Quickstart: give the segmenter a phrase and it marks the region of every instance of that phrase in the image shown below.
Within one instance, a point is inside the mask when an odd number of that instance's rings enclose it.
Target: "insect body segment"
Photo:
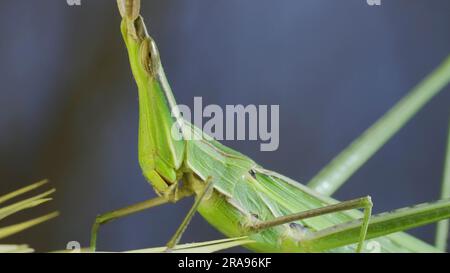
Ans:
[[[129,57],[133,74],[137,80],[139,99],[139,162],[144,175],[152,184],[158,194],[165,195],[173,191],[177,187],[169,187],[176,183],[182,176],[181,168],[184,156],[185,148],[185,142],[172,137],[171,129],[176,120],[171,116],[171,109],[163,89],[163,84],[160,79],[165,77],[164,72],[161,66],[158,49],[152,38],[148,34],[144,23],[142,17],[138,16],[132,24],[129,24],[130,19],[124,19],[122,22],[122,32],[129,53]]]

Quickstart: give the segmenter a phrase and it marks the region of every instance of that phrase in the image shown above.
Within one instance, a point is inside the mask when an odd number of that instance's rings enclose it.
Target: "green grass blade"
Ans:
[[[246,236],[243,237],[229,238],[197,243],[190,243],[178,245],[172,250],[172,253],[211,253],[232,248],[235,247],[254,242]],[[123,253],[161,253],[165,251],[167,247],[156,247],[150,248],[136,250],[126,251]],[[75,251],[71,250],[56,251],[52,253],[92,253],[91,248],[84,248]],[[99,251],[95,253],[100,253]]]
[[[0,253],[30,253],[35,251],[27,245],[0,245]]]
[[[442,184],[441,195],[441,199],[450,198],[450,118],[449,120],[449,124],[447,144],[447,148],[445,161],[444,166],[444,172]],[[443,251],[447,250],[447,242],[449,230],[449,220],[443,220],[438,223],[437,226],[436,238],[435,243],[437,248]]]
[[[172,252],[175,253],[211,253],[239,246],[254,242],[246,237],[238,237],[236,238],[224,239],[204,242],[198,243],[191,243],[187,244],[179,245],[174,248]],[[126,253],[158,253],[166,251],[166,247],[156,247],[158,248],[153,248],[130,251]]]
[[[48,180],[43,180],[38,182],[20,189],[5,195],[1,196],[0,197],[0,204],[5,202],[11,199],[28,192],[40,187],[45,184],[48,183]]]
[[[450,80],[450,57],[446,57],[448,58],[435,70],[420,83],[406,96],[401,100],[389,111],[337,156],[312,179],[307,186],[324,195],[331,195],[373,155],[394,135],[430,100],[441,90],[447,85]]]
[[[38,206],[51,200],[48,196],[55,192],[55,189],[51,189],[45,192],[26,199],[25,200],[19,201],[5,207],[0,207],[0,221],[7,217],[20,211]],[[6,227],[0,228],[0,239],[10,236],[46,221],[58,215],[59,213],[55,212],[50,214],[24,222]],[[7,194],[0,197],[0,204],[8,201],[16,197],[38,188],[47,183],[47,180],[41,181]],[[10,245],[0,244],[0,253],[27,253],[35,251],[26,245]]]
[[[44,198],[56,191],[53,189],[38,195],[19,202],[18,202],[6,207],[0,208],[0,220],[1,220],[8,216],[23,210],[37,206],[41,204],[49,201],[53,199],[49,198]]]
[[[371,218],[366,238],[369,239],[375,238],[396,232],[406,230],[446,219],[450,217],[450,198],[433,203],[420,204],[413,207],[403,208],[390,213],[384,213],[376,215]],[[319,231],[302,241],[311,251],[317,252],[342,246],[356,243],[359,239],[359,235],[361,227],[361,220],[358,220],[339,225]]]
[[[17,224],[9,226],[4,228],[0,228],[0,239],[7,237],[27,229],[44,222],[49,220],[59,215],[59,213],[58,212],[54,212],[49,214],[30,220]]]

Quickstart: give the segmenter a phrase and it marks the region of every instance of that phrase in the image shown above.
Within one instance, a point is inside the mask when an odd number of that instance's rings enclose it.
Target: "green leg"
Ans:
[[[173,203],[192,194],[188,191],[183,190],[179,191],[178,184],[173,184],[166,193],[165,195],[144,201],[124,208],[113,211],[97,216],[95,221],[92,227],[91,234],[91,238],[90,247],[92,251],[96,251],[97,236],[100,226],[114,220],[151,208],[171,202]]]
[[[265,229],[292,222],[300,220],[314,217],[331,213],[336,212],[360,208],[364,209],[364,216],[361,227],[360,236],[359,242],[357,248],[356,252],[361,252],[363,247],[369,224],[373,204],[370,197],[364,197],[335,204],[298,213],[279,217],[272,220],[267,221],[254,224],[248,227],[249,231],[253,233],[261,231]]]
[[[205,198],[209,192],[212,186],[212,179],[209,177],[206,181],[206,186],[202,192],[202,193],[198,195],[193,205],[186,216],[181,224],[178,228],[175,233],[166,245],[167,247],[166,252],[170,252],[179,242],[182,236],[193,217],[198,208],[201,203]]]
[[[163,196],[161,196],[132,205],[124,208],[113,211],[97,216],[92,228],[91,233],[90,249],[95,252],[96,248],[97,236],[100,226],[109,222],[132,214],[148,209],[161,205],[168,203],[169,199]]]
[[[441,199],[445,199],[450,197],[450,121],[449,124],[449,128],[447,144],[447,148],[445,161],[444,166],[444,172],[442,184],[441,195]],[[442,251],[446,251],[449,229],[449,220],[445,220],[438,222],[435,242],[436,247]]]

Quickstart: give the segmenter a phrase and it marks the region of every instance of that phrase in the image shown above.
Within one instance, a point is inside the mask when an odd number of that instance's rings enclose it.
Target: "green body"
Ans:
[[[213,191],[200,204],[198,211],[209,223],[228,237],[235,237],[248,234],[248,226],[254,223],[273,219],[277,217],[309,210],[339,202],[321,195],[309,188],[277,173],[265,169],[246,156],[223,145],[207,136],[199,140],[191,140],[186,137],[191,130],[197,135],[202,136],[203,132],[182,119],[179,115],[173,95],[160,62],[158,51],[154,42],[147,33],[142,17],[137,17],[132,20],[124,18],[122,22],[122,33],[128,50],[132,71],[138,85],[140,118],[139,127],[139,162],[144,175],[159,195],[165,195],[181,193],[197,195],[203,191],[207,177],[212,177]],[[312,252],[323,251],[354,252],[355,244],[358,240],[358,226],[362,213],[357,210],[338,212],[274,227],[249,236],[256,242],[246,246],[251,250],[269,252]],[[434,252],[439,250],[405,233],[392,233],[450,217],[450,201],[440,203],[373,217],[367,235],[367,239],[376,238],[383,252]],[[175,123],[180,127],[179,137],[172,137],[172,129]]]

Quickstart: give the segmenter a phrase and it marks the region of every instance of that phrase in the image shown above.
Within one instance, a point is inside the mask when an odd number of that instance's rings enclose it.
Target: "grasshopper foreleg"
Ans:
[[[165,194],[161,196],[128,206],[124,208],[116,210],[97,216],[91,230],[91,236],[90,247],[92,251],[96,251],[97,236],[100,226],[109,222],[132,214],[168,203],[177,201],[191,195],[191,192],[184,191],[178,192],[176,187],[174,187],[169,190],[174,192],[173,194],[169,193]]]
[[[181,224],[175,233],[166,245],[167,248],[165,252],[169,252],[177,245],[186,229],[189,224],[202,201],[203,201],[208,194],[212,186],[212,179],[213,178],[209,177],[206,181],[206,185],[202,192],[198,195],[193,205],[186,216]]]

